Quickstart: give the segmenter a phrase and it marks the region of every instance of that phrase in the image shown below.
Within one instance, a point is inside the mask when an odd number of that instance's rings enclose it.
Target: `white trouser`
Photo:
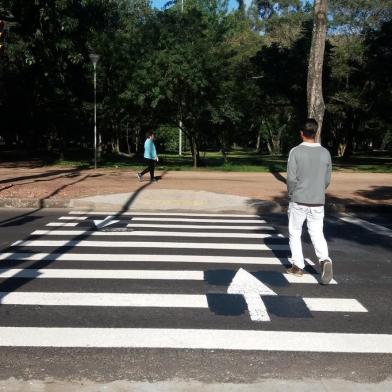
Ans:
[[[307,221],[308,230],[316,255],[320,261],[327,260],[331,260],[329,257],[327,243],[324,236],[323,231],[324,206],[308,206],[290,202],[288,211],[289,221],[289,240],[292,257],[292,263],[303,270],[305,265],[303,256],[301,239],[303,223]]]

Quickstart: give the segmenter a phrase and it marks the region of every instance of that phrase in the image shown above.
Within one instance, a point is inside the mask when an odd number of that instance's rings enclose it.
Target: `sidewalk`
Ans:
[[[380,383],[358,383],[342,380],[328,380],[324,379],[318,380],[286,380],[266,379],[252,384],[216,383],[210,384],[193,381],[185,381],[179,380],[171,381],[139,382],[125,381],[125,380],[106,383],[96,383],[85,380],[77,382],[67,381],[55,381],[57,380],[38,381],[34,380],[26,381],[11,379],[10,380],[0,381],[0,389],[5,391],[14,392],[34,391],[47,392],[120,392],[126,391],[153,392],[227,392],[284,392],[288,390],[292,392],[336,392],[340,391],[351,392],[386,392],[391,390],[392,384],[391,380],[386,380]]]
[[[158,183],[151,184],[147,181],[139,182],[136,177],[136,172],[131,170],[115,169],[79,170],[75,168],[52,167],[33,167],[27,162],[26,165],[0,164],[0,207],[29,208],[55,207],[59,208],[122,209],[157,210],[192,210],[260,212],[281,210],[287,203],[285,173],[252,173],[197,171],[157,171],[162,177]],[[358,208],[367,209],[376,209],[392,211],[392,175],[380,173],[346,173],[338,172],[333,174],[332,183],[328,191],[327,205],[329,209],[341,211]]]

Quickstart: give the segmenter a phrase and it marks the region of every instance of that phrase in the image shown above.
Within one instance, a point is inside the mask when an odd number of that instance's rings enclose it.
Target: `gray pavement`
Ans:
[[[204,191],[180,190],[176,190],[164,189],[156,190],[148,188],[139,193],[138,192],[93,196],[71,200],[69,207],[73,208],[88,209],[95,211],[119,211],[123,210],[146,211],[198,211],[221,212],[239,212],[252,214],[256,212],[258,208],[264,206],[269,209],[279,209],[280,205],[271,201],[256,200],[251,198],[233,195],[222,194]]]
[[[285,391],[289,390],[293,392],[361,392],[389,392],[392,388],[392,382],[384,382],[376,384],[361,383],[363,384],[349,382],[340,380],[323,380],[319,381],[309,380],[300,381],[271,379],[251,384],[235,384],[231,383],[221,384],[209,384],[191,381],[187,382],[182,381],[160,382],[139,382],[117,381],[110,383],[103,383],[99,384],[86,381],[80,383],[44,381],[34,381],[23,382],[13,379],[5,381],[0,381],[0,389],[9,392],[24,392],[28,391],[47,392],[123,392],[127,391],[148,392],[197,392],[201,391],[210,392],[272,392]]]

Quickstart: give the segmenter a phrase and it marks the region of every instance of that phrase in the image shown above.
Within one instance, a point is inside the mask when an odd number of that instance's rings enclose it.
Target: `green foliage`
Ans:
[[[93,127],[93,69],[88,55],[94,51],[101,56],[97,69],[98,130],[102,138],[102,151],[108,156],[122,152],[133,154],[141,152],[145,129],[152,128],[158,131],[160,151],[178,152],[178,128],[181,121],[185,141],[192,152],[192,164],[214,164],[199,151],[213,150],[220,151],[219,159],[230,169],[230,149],[235,146],[278,155],[287,152],[298,140],[298,130],[306,114],[306,76],[311,34],[312,4],[297,0],[267,1],[253,0],[248,7],[240,0],[238,10],[228,10],[228,0],[187,0],[182,13],[180,1],[173,1],[163,10],[155,10],[147,0],[37,0],[33,1],[1,0],[0,5],[0,18],[6,19],[8,27],[6,49],[0,60],[0,142],[59,156],[71,151],[79,151],[89,160],[92,155]],[[390,70],[392,33],[392,0],[379,1],[363,0],[331,0],[327,51],[324,75],[327,109],[322,141],[336,154],[348,156],[356,151],[392,148],[391,136],[392,90]]]

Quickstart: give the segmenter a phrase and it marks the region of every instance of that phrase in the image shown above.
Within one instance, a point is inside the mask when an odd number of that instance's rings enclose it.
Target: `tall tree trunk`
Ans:
[[[325,45],[327,26],[327,20],[328,0],[315,0],[314,5],[314,17],[311,48],[309,59],[307,85],[307,95],[308,117],[316,119],[319,125],[317,137],[317,140],[320,141],[321,132],[325,109],[325,105],[323,97],[322,84],[323,65],[324,59]]]
[[[261,131],[260,129],[257,136],[256,149],[257,153],[261,153],[261,144],[262,138]]]
[[[126,127],[126,139],[127,149],[128,155],[131,155],[130,143],[129,142],[129,124],[127,124]]]
[[[135,131],[135,150],[136,154],[142,153],[141,152],[141,131],[140,126],[136,126]]]
[[[193,167],[196,168],[197,168],[199,163],[200,157],[197,142],[196,136],[192,135],[191,134],[190,139],[191,148],[193,160]]]

